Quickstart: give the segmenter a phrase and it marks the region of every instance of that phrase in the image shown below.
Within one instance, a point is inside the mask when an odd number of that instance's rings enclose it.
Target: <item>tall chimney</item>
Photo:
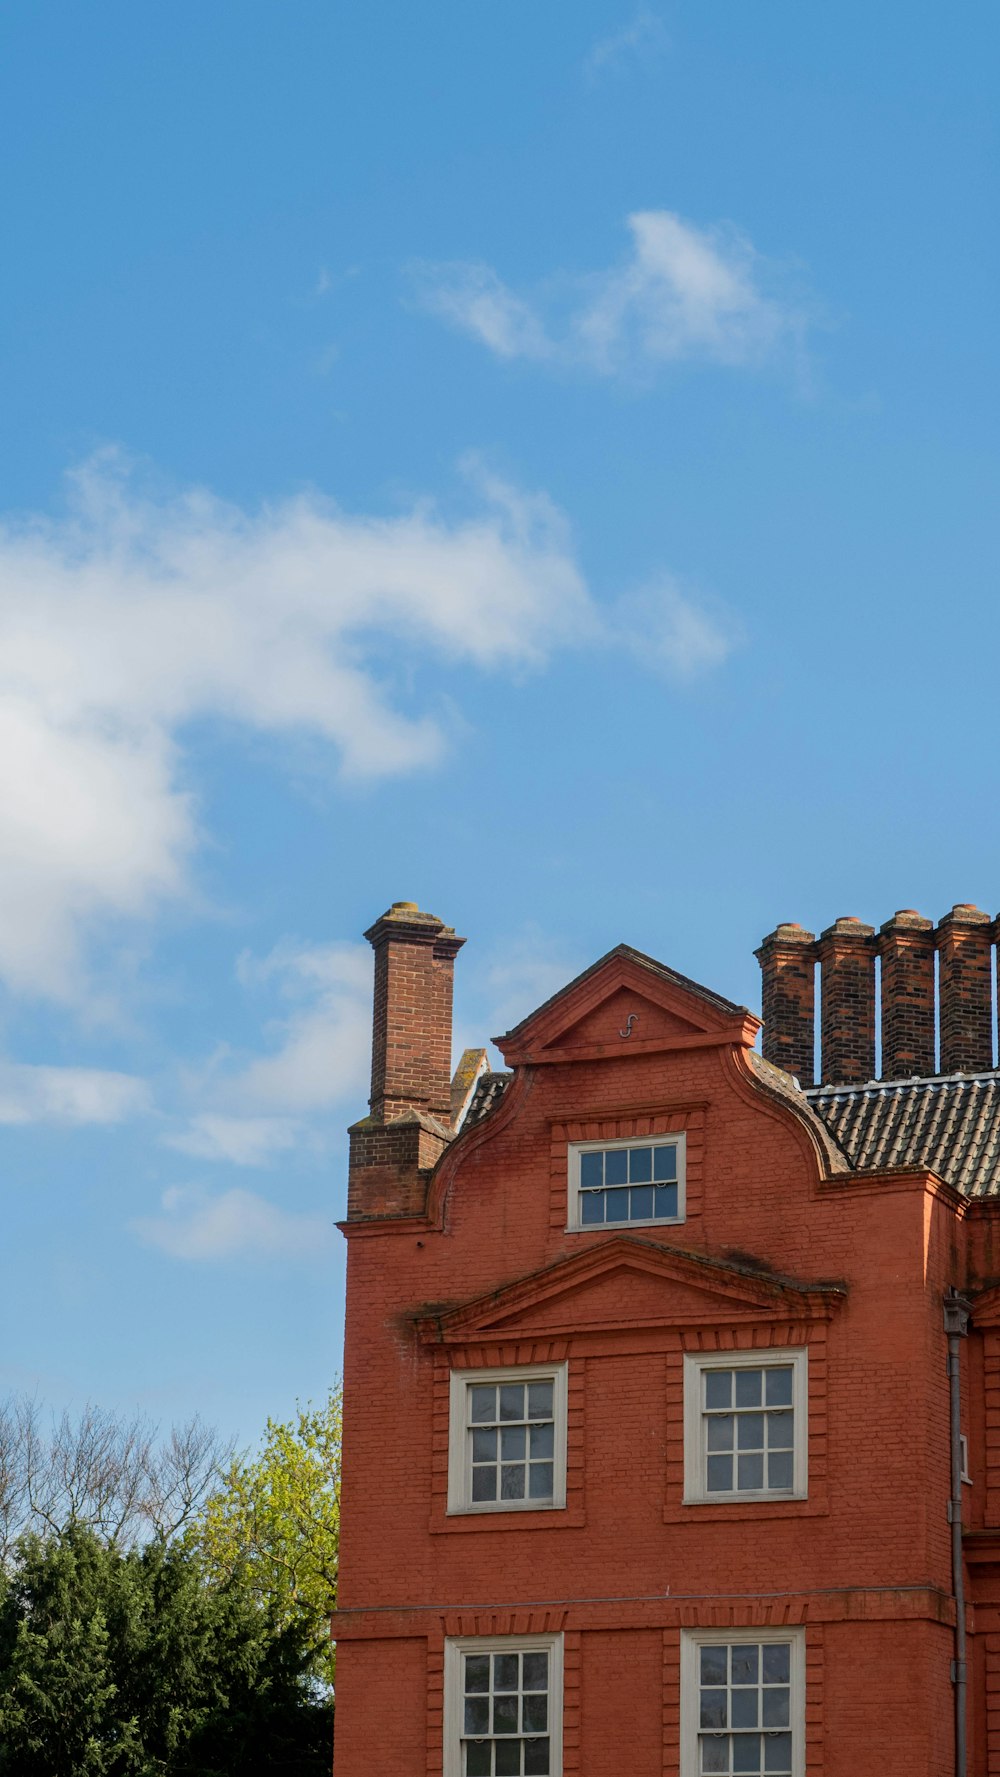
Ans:
[[[822,932],[817,946],[821,970],[821,1076],[823,1083],[863,1083],[873,1078],[875,1068],[874,929],[853,916],[840,918]]]
[[[936,939],[939,957],[940,1072],[985,1072],[992,1068],[992,923],[988,915],[971,904],[957,904],[938,924]]]
[[[375,951],[374,1012],[372,1054],[371,1118],[385,1124],[408,1110],[424,1111],[448,1125],[451,1115],[451,1063],[453,978],[454,958],[465,941],[433,914],[421,912],[414,902],[397,902],[364,934]]]
[[[882,1078],[893,1079],[932,1075],[935,1070],[935,984],[933,923],[911,909],[897,911],[892,918],[881,926],[876,948],[881,960],[881,1006]]]
[[[796,923],[782,923],[765,938],[755,953],[762,970],[763,1057],[796,1077],[804,1088],[812,1084],[814,1073],[814,1006],[815,946],[814,935]]]

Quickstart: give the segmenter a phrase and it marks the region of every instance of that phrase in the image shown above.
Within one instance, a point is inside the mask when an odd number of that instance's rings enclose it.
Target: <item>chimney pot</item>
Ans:
[[[988,1071],[992,1066],[992,944],[993,924],[988,915],[970,903],[959,903],[940,921],[935,935],[938,953],[940,1048],[941,1073]]]
[[[882,1052],[882,1078],[893,1079],[933,1074],[935,1065],[935,991],[933,923],[912,909],[902,909],[881,926],[876,948],[881,959]]]
[[[817,948],[821,969],[821,1075],[823,1082],[861,1083],[873,1078],[875,1066],[874,971],[874,929],[853,916],[842,916],[822,932]]]
[[[796,922],[784,922],[765,938],[756,952],[762,970],[763,1054],[765,1059],[796,1077],[805,1087],[812,1083],[814,1075],[814,1002],[815,936]]]
[[[426,1111],[447,1125],[451,1116],[451,1072],[453,970],[455,956],[465,941],[434,915],[420,911],[414,902],[395,902],[365,934],[375,953],[375,971],[370,1112],[374,1121],[388,1123],[409,1110]]]

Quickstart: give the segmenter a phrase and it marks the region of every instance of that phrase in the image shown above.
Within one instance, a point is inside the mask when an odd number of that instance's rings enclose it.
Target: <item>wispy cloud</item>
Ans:
[[[615,606],[615,620],[620,640],[647,669],[654,664],[671,680],[682,683],[721,666],[743,640],[743,624],[718,600],[707,601],[684,590],[674,579],[662,575],[653,582],[623,596]]]
[[[423,306],[505,358],[523,357],[565,367],[582,367],[603,376],[646,374],[663,365],[697,361],[750,369],[784,359],[800,370],[808,318],[799,302],[786,291],[783,272],[756,250],[746,235],[727,223],[704,229],[667,210],[636,212],[628,218],[632,250],[620,264],[594,274],[560,276],[531,301],[509,290],[490,266],[457,262],[415,268],[415,289]]]
[[[661,17],[645,5],[641,5],[626,24],[596,41],[585,58],[583,66],[584,77],[588,84],[593,84],[603,75],[623,68],[640,58],[644,60],[661,55],[669,46],[669,37]]]
[[[297,1260],[326,1259],[333,1243],[331,1222],[327,1217],[281,1209],[257,1194],[236,1187],[214,1196],[196,1187],[174,1186],[162,1195],[160,1216],[134,1219],[133,1230],[145,1244],[151,1245],[176,1258],[194,1261],[210,1261],[241,1257],[277,1258]]]
[[[165,1145],[194,1157],[246,1166],[260,1166],[294,1146],[298,1132],[297,1122],[279,1117],[243,1117],[206,1112],[195,1115],[187,1128],[164,1137]]]
[[[384,637],[390,636],[410,662],[421,656],[483,672],[523,671],[596,629],[596,612],[575,564],[567,526],[550,502],[481,475],[466,499],[467,515],[448,519],[426,504],[389,518],[349,515],[315,494],[247,513],[198,492],[167,500],[146,494],[113,455],[104,455],[73,477],[71,506],[62,518],[0,524],[0,976],[12,988],[68,999],[87,995],[82,943],[98,921],[147,918],[167,900],[190,892],[190,863],[201,838],[196,800],[181,744],[193,719],[218,717],[271,736],[318,740],[345,776],[362,780],[426,769],[442,759],[449,736],[385,665]]]
[[[146,1082],[134,1076],[107,1070],[0,1062],[0,1125],[43,1123],[70,1125],[114,1125],[151,1110],[152,1098]]]

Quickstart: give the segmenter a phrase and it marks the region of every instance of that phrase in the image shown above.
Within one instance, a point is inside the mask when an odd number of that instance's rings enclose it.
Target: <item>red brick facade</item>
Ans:
[[[446,1129],[441,1083],[407,1102],[404,1079],[387,1120],[379,1102],[380,1045],[398,1010],[378,987],[374,1113],[353,1131],[348,1264],[336,1777],[449,1777],[464,1770],[547,1770],[555,1777],[696,1777],[703,1768],[790,1770],[793,1777],[950,1777],[955,1770],[949,1406],[942,1300],[951,1286],[973,1294],[972,1335],[962,1343],[962,1419],[973,1481],[964,1490],[970,1647],[969,1777],[1000,1773],[1000,1283],[1000,1219],[991,1200],[972,1202],[925,1167],[870,1171],[854,1167],[791,1079],[753,1055],[757,1019],[623,946],[501,1040],[512,1078],[482,1119]],[[457,1417],[495,1372],[514,1387],[519,1376],[558,1379],[564,1415],[564,1491],[555,1503],[474,1506],[468,1489],[477,1436]],[[783,1378],[795,1371],[797,1483],[739,1495],[705,1487],[709,1375]],[[683,1169],[682,1218],[583,1225],[581,1155],[666,1149]],[[531,1649],[546,1652],[552,1690],[545,1736],[529,1730],[530,1696],[510,1734],[474,1693],[483,1659],[514,1649],[527,1695]],[[840,1006],[836,1038],[852,1068],[867,1051],[871,927],[823,935],[830,980],[861,1000],[857,1041]],[[427,969],[427,927],[409,917],[402,935],[420,954],[396,973],[425,1003],[400,1002],[440,1031],[445,999]],[[737,1701],[737,1660],[780,1674],[770,1702]],[[735,1712],[757,1706],[774,1714],[758,1745]],[[732,1674],[724,1705],[708,1686],[721,1658]],[[700,1708],[725,1712],[702,1735]],[[791,1658],[790,1705],[778,1680]]]

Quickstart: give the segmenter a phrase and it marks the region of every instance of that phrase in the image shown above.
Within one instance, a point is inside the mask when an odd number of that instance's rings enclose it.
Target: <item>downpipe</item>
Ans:
[[[951,1495],[948,1510],[951,1532],[952,1562],[952,1586],[955,1605],[954,1657],[951,1671],[954,1693],[955,1777],[967,1777],[967,1699],[966,1614],[962,1533],[961,1374],[961,1343],[968,1333],[971,1304],[951,1287],[944,1297],[944,1328],[948,1341],[948,1369],[950,1404]]]

